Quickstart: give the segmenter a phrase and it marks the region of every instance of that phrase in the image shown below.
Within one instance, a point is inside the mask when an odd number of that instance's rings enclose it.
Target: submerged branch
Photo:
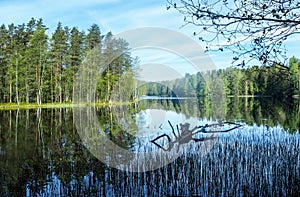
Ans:
[[[220,120],[218,123],[206,124],[202,126],[196,126],[192,129],[190,130],[189,128],[190,124],[188,123],[181,124],[180,123],[179,128],[177,124],[176,126],[178,134],[176,136],[174,129],[174,128],[170,121],[168,121],[169,124],[172,130],[172,132],[175,138],[173,142],[170,136],[166,134],[163,134],[150,141],[151,142],[153,143],[158,147],[164,150],[165,151],[169,151],[173,148],[174,144],[178,143],[180,145],[188,143],[191,141],[199,142],[216,139],[217,137],[212,136],[206,137],[197,138],[193,138],[193,136],[199,133],[205,133],[203,134],[210,133],[223,133],[231,131],[241,127],[243,125],[232,122],[228,122],[226,121],[224,122]],[[234,127],[228,129],[222,130],[210,131],[206,131],[207,128],[214,127],[212,128],[219,127],[223,127],[225,124],[230,125],[234,125]],[[157,143],[157,140],[163,138],[166,137],[168,141],[168,147],[166,148],[161,145]]]

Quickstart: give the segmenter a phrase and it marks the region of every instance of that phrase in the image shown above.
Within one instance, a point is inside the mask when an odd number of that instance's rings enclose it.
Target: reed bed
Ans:
[[[197,143],[193,142],[183,149],[183,154],[173,162],[163,167],[153,171],[136,173],[108,168],[101,174],[92,171],[88,174],[84,176],[83,182],[79,182],[73,181],[69,187],[63,187],[57,179],[53,177],[54,181],[47,186],[46,193],[53,195],[60,194],[64,195],[77,194],[92,196],[104,195],[111,196],[223,196],[300,196],[300,137],[299,133],[290,134],[284,131],[279,127],[269,128],[254,126],[243,128],[227,134],[222,134],[214,143],[212,148],[203,155],[203,143]],[[150,162],[158,162],[160,158],[156,155]],[[80,188],[76,186],[80,184]]]

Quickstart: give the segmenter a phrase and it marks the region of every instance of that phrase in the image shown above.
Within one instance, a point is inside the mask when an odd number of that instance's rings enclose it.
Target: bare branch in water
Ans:
[[[173,135],[174,135],[176,140],[172,141],[170,136],[166,134],[163,134],[159,136],[152,140],[150,141],[153,143],[157,146],[165,151],[169,151],[173,148],[174,144],[178,143],[180,145],[188,143],[191,141],[199,142],[216,139],[217,137],[212,136],[199,138],[194,138],[193,136],[199,133],[223,133],[231,131],[236,129],[242,126],[243,125],[231,122],[227,122],[219,121],[217,122],[219,123],[207,124],[203,126],[196,126],[192,129],[191,130],[189,129],[190,125],[189,123],[179,124],[181,125],[176,125],[177,130],[177,134],[176,136],[174,128],[170,121],[168,121],[169,124],[172,130]],[[223,127],[224,125],[225,124],[229,125],[233,125],[235,126],[229,129],[213,131],[206,131],[207,128],[214,127]],[[158,140],[164,137],[166,137],[168,141],[168,147],[166,148],[157,143],[157,139]]]

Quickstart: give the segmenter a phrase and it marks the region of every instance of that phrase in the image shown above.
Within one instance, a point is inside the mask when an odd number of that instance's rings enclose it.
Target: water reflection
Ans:
[[[299,116],[298,105],[277,103],[273,101],[269,102],[264,100],[249,99],[247,103],[235,100],[227,101],[226,120],[242,120],[247,123],[243,128],[227,133],[222,134],[212,145],[192,142],[180,149],[182,155],[168,165],[153,171],[136,173],[118,170],[109,167],[98,160],[86,149],[76,130],[72,109],[40,109],[5,111],[0,111],[0,196],[111,196],[115,195],[122,196],[138,195],[144,196],[183,195],[218,196],[229,195],[282,196],[300,196],[300,138],[299,133],[295,132],[299,127]],[[196,107],[190,102],[184,102],[179,105],[170,101],[158,100],[156,104],[149,100],[130,107],[126,106],[129,113],[114,115],[121,108],[95,108],[95,112],[105,132],[113,142],[124,148],[134,151],[144,152],[148,148],[156,149],[145,139],[153,139],[157,134],[171,132],[165,121],[170,119],[174,125],[183,122],[189,122],[200,125],[215,121],[211,115],[210,109],[202,106],[208,105],[207,101],[203,101]],[[125,126],[133,131],[145,128],[149,131],[158,130],[157,132],[144,136],[140,139],[133,135],[128,135]],[[164,121],[157,119],[150,120],[145,117],[158,115],[148,110],[160,109],[152,106],[163,107],[165,114]],[[130,123],[119,124],[122,120]]]

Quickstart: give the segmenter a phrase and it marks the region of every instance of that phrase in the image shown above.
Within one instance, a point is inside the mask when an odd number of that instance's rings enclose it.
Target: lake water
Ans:
[[[96,107],[51,109],[7,110],[0,111],[0,196],[173,196],[300,196],[300,137],[299,132],[300,118],[299,103],[285,103],[270,99],[238,98],[229,99],[221,105],[213,107],[211,101],[205,99],[197,100],[190,98],[183,99],[146,99],[131,105],[121,105],[113,107]],[[189,123],[191,128],[220,122],[221,120],[243,125],[231,131],[222,133],[199,133],[193,136],[196,139],[208,139],[203,141],[190,141],[184,144],[177,143],[168,120],[178,136],[176,125]],[[174,145],[169,150],[165,151],[150,141],[163,134],[169,136]],[[126,157],[115,150],[107,150],[101,138],[103,134],[115,145],[130,153],[130,157]],[[157,140],[158,144],[168,149],[169,142],[166,136]],[[229,129],[230,125],[217,125],[207,130],[219,131]]]

